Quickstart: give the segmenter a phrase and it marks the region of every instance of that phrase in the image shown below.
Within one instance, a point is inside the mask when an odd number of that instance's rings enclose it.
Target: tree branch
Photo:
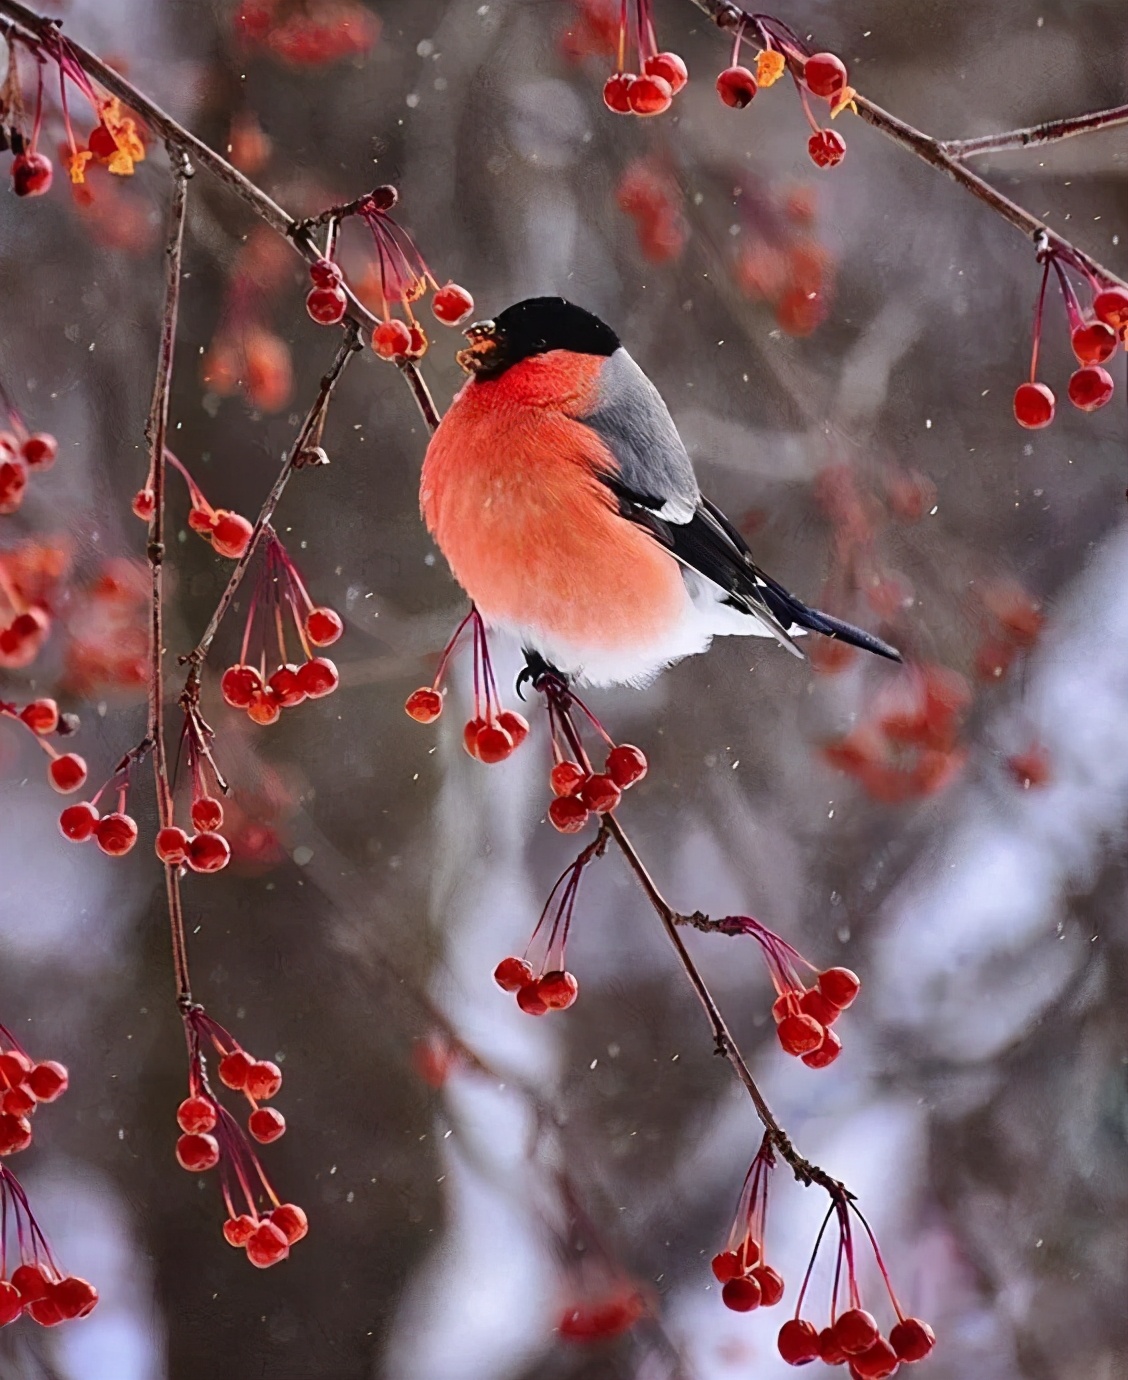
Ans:
[[[930,165],[942,171],[1033,242],[1044,236],[1045,248],[1081,271],[1104,283],[1128,289],[1128,283],[1012,201],[988,183],[965,167],[950,147],[908,124],[863,96],[855,95],[854,102],[861,119]],[[749,35],[762,32],[756,17],[727,0],[688,0],[720,29],[733,32],[744,27]]]
[[[939,146],[947,156],[957,159],[993,152],[1027,148],[1061,141],[1081,134],[1128,124],[1128,104],[1104,110],[1046,122],[1034,126],[993,135],[942,141]]]

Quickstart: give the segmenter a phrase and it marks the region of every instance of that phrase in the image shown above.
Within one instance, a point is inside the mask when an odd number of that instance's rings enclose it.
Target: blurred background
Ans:
[[[921,1372],[935,1380],[1118,1380],[1126,1375],[1128,627],[1124,354],[1112,404],[1088,416],[1068,406],[1069,340],[1060,298],[1050,297],[1040,373],[1062,400],[1051,429],[1020,431],[1009,399],[1027,373],[1038,272],[1030,245],[966,193],[847,114],[845,163],[817,171],[795,92],[783,82],[737,113],[713,94],[728,44],[685,0],[654,4],[659,43],[686,58],[692,78],[667,117],[639,122],[603,109],[618,5],[591,0],[258,0],[71,0],[66,26],[299,215],[387,182],[436,278],[464,283],[484,316],[528,294],[562,292],[608,319],[665,395],[709,494],[743,526],[761,564],[801,596],[883,633],[911,655],[909,670],[822,653],[806,666],[761,641],[724,640],[648,688],[589,697],[614,738],[642,745],[652,768],[620,814],[665,892],[681,909],[756,915],[819,965],[849,964],[864,980],[838,1063],[817,1073],[780,1053],[769,1014],[772,991],[752,941],[691,934],[688,941],[768,1096],[799,1147],[858,1193],[907,1306],[932,1321],[941,1342]],[[416,514],[425,430],[397,371],[366,350],[344,377],[323,439],[333,464],[295,477],[276,526],[314,596],[344,616],[340,691],[260,728],[203,691],[231,794],[232,867],[185,881],[195,996],[250,1049],[283,1065],[287,1135],[261,1157],[281,1195],[307,1208],[311,1233],[278,1268],[259,1273],[224,1243],[216,1175],[188,1176],[174,1162],[175,1108],[187,1089],[145,767],[129,797],[143,840],[124,860],[66,843],[29,735],[0,723],[0,1017],[36,1055],[69,1065],[71,1090],[37,1117],[35,1146],[14,1164],[65,1267],[96,1282],[103,1300],[90,1319],[44,1333],[26,1319],[0,1331],[2,1380],[578,1380],[781,1377],[774,1336],[793,1303],[826,1199],[776,1173],[767,1251],[789,1283],[782,1307],[741,1317],[724,1309],[710,1272],[760,1135],[652,912],[613,852],[586,873],[567,960],[583,988],[577,1008],[538,1022],[491,982],[496,961],[523,948],[553,881],[575,852],[546,822],[548,751],[544,717],[508,763],[485,769],[460,748],[470,657],[456,660],[447,714],[430,730],[402,714],[465,607]],[[76,743],[96,785],[143,732],[144,530],[128,510],[146,470],[142,430],[155,363],[168,178],[157,144],[128,180],[96,167],[75,196],[60,169],[48,197],[0,196],[0,379],[30,426],[58,436],[59,460],[0,525],[0,562],[52,611],[52,632],[33,665],[0,673],[4,698],[53,693],[83,720]],[[304,314],[305,268],[202,172],[191,190],[171,443],[213,504],[254,516],[337,343]],[[1128,85],[1128,31],[1115,1],[797,3],[779,16],[844,58],[860,91],[938,137],[971,136],[1122,102]],[[998,187],[1124,275],[1128,155],[1122,129],[976,163]],[[169,663],[197,639],[230,568],[186,527],[187,494],[174,476]],[[638,1288],[650,1313],[621,1336],[585,1346],[558,1335],[562,1313]],[[459,385],[455,335],[436,325],[422,370],[442,407]],[[237,659],[246,597],[216,641],[214,672]],[[822,1323],[833,1263],[824,1248],[805,1312]],[[372,252],[350,227],[341,257],[359,281]],[[518,651],[493,647],[509,705]],[[862,1285],[884,1325],[892,1321],[868,1262]],[[63,129],[50,105],[42,144],[53,156]]]

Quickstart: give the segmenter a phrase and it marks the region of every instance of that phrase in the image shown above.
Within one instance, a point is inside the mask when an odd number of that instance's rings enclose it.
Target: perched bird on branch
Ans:
[[[662,397],[608,326],[593,314],[556,296],[525,300],[465,331],[470,343],[457,357],[471,378],[454,400],[430,442],[422,470],[420,499],[424,519],[458,581],[490,626],[514,632],[534,662],[589,685],[644,684],[672,662],[707,649],[714,635],[767,634],[801,658],[793,633],[816,632],[899,662],[897,649],[859,628],[809,607],[758,568],[739,530],[699,490],[693,467]]]

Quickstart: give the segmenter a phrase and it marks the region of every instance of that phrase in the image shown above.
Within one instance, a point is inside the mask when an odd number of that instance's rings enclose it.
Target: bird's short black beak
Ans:
[[[500,341],[496,324],[491,318],[471,324],[464,332],[470,344],[456,354],[456,361],[466,372],[477,375],[484,372],[488,373],[496,365]]]

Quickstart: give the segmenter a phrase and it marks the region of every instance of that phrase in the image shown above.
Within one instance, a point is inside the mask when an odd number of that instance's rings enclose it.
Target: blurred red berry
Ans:
[[[58,444],[55,437],[47,433],[36,433],[29,436],[23,443],[21,450],[22,458],[30,468],[47,469],[53,464],[57,456]]]
[[[14,158],[11,167],[11,172],[15,194],[24,197],[33,197],[43,195],[49,190],[53,179],[53,167],[49,158],[38,152],[24,152]]]
[[[20,712],[19,718],[37,735],[44,736],[54,732],[59,722],[59,712],[57,702],[49,698],[42,698],[29,703]]]
[[[326,289],[334,288],[343,280],[343,274],[338,264],[331,260],[322,257],[311,264],[309,270],[310,277],[315,287]]]

